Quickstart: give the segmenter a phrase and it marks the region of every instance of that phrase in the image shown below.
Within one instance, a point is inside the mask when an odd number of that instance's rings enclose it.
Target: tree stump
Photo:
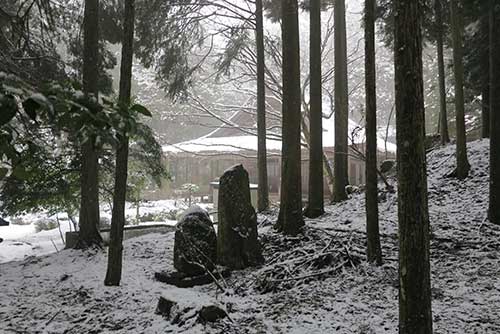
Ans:
[[[242,165],[236,165],[225,171],[220,181],[218,208],[218,219],[217,256],[219,263],[232,269],[240,269],[261,264],[264,260],[262,255],[257,232],[257,216],[251,202],[249,183],[249,177],[247,172]]]

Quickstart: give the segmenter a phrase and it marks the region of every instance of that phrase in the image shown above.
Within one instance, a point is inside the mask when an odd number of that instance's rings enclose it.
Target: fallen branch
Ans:
[[[45,324],[45,326],[48,326],[56,317],[62,310],[62,308],[59,308],[57,312],[55,312],[55,313]]]
[[[56,245],[52,239],[51,240],[51,241],[53,245],[56,250],[57,253],[59,253],[59,251]]]
[[[345,266],[349,261],[344,261],[344,262],[340,264],[333,268],[310,274],[297,277],[286,278],[284,279],[270,280],[270,282],[276,283],[292,281],[305,279],[322,275],[331,273],[336,271]]]
[[[63,234],[61,228],[60,220],[59,219],[58,214],[56,215],[56,219],[58,226],[58,228],[61,239],[63,243],[63,245],[66,245],[65,238],[64,240]]]

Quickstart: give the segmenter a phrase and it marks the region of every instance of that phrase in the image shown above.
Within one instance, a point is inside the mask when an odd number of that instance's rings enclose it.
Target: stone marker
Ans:
[[[168,319],[170,319],[172,311],[172,309],[178,304],[174,302],[163,297],[160,297],[155,312],[155,314],[161,315]]]
[[[1,218],[0,219],[0,226],[9,226],[9,222]]]
[[[242,165],[236,165],[225,171],[220,179],[220,183],[218,198],[218,219],[217,257],[219,263],[232,269],[240,269],[261,264],[264,260],[262,255],[257,232],[257,217],[255,211],[251,203],[249,184],[249,177],[247,172]]]
[[[179,272],[167,272],[169,271],[156,272],[153,277],[158,281],[181,288],[190,288],[196,286],[204,285],[213,283],[214,279],[217,280],[230,277],[231,271],[227,269],[221,269],[214,269],[211,274],[206,273],[196,276],[190,276],[186,274]]]
[[[203,324],[210,322],[216,322],[229,316],[226,311],[220,307],[215,305],[204,306],[200,307],[195,305],[181,307],[178,303],[161,296],[158,301],[157,306],[155,310],[155,314],[160,315],[165,319],[170,321],[171,324],[175,324],[179,327],[183,327],[189,320],[193,326],[195,322],[199,322]]]
[[[206,273],[206,269],[213,270],[216,262],[217,249],[217,238],[213,224],[207,212],[198,206],[193,206],[186,211],[181,218],[176,228],[174,246],[174,267],[180,272],[190,276],[198,276]]]
[[[70,232],[66,232],[65,235],[65,249],[71,249],[75,248],[79,240],[79,233],[76,231],[72,231]]]
[[[199,312],[199,318],[202,323],[211,322],[215,322],[228,316],[227,312],[226,311],[219,307],[214,305],[211,305],[207,306],[203,306]]]

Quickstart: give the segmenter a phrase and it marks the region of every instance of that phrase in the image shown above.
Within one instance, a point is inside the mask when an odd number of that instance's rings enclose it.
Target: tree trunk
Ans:
[[[288,235],[297,235],[304,224],[302,213],[301,164],[301,117],[300,64],[298,9],[297,0],[282,0],[282,19],[283,89],[282,132],[282,167],[280,211],[277,225],[277,229]]]
[[[348,184],[348,90],[347,57],[346,27],[345,14],[345,0],[335,0],[334,7],[334,26],[335,30],[334,34],[335,42],[334,50],[335,54],[335,139],[334,166],[334,176],[335,180],[333,193],[335,202],[339,202],[347,199],[347,194],[345,189]]]
[[[446,89],[446,81],[444,57],[443,35],[444,33],[442,17],[442,5],[441,0],[435,0],[435,4],[436,28],[436,34],[438,65],[438,78],[439,84],[440,106],[439,129],[441,144],[444,145],[450,142],[448,126],[447,114]]]
[[[266,134],[266,103],[265,80],[265,65],[263,15],[262,0],[256,0],[256,37],[257,59],[257,122],[258,144],[258,206],[257,210],[260,212],[267,210],[269,207],[269,191],[268,184],[267,161]]]
[[[489,218],[490,222],[500,225],[500,39],[497,37],[500,36],[500,5],[497,1],[490,0],[490,83],[491,87],[490,104],[491,132],[490,130],[490,181]]]
[[[422,43],[423,1],[396,0],[395,5],[395,76],[397,139],[398,207],[399,235],[399,334],[432,334],[429,249],[429,222],[425,148],[424,139],[424,106],[422,60]]]
[[[100,219],[99,212],[98,179],[98,154],[95,147],[95,136],[91,135],[82,146],[82,155],[80,185],[81,183],[81,198],[79,218],[79,240],[76,245],[77,248],[84,248],[93,245],[101,245],[102,239],[99,230],[99,223]],[[98,0],[85,0],[84,19],[84,44],[83,75],[83,88],[84,92],[89,99],[98,97],[98,21]]]
[[[333,171],[329,162],[328,157],[324,151],[322,151],[322,157],[323,169],[324,175],[326,172],[327,183],[333,186],[334,182],[334,176]],[[302,132],[306,141],[306,142],[310,147],[311,138],[310,140],[310,135],[308,130],[307,125],[303,118],[302,117],[301,122]],[[333,201],[333,197],[331,196],[330,189],[326,189],[327,193],[326,195],[330,195],[330,201]]]
[[[463,24],[462,7],[458,5],[457,0],[451,0],[451,14],[452,34],[453,56],[455,83],[455,101],[456,121],[457,165],[455,173],[456,177],[461,180],[465,179],[468,175],[470,168],[467,156],[466,141],[465,116],[464,103],[464,77],[463,54]]]
[[[365,0],[365,20],[364,24],[365,30],[365,79],[366,101],[366,160],[365,164],[366,186],[366,211],[367,233],[367,258],[369,262],[374,262],[378,265],[382,265],[382,256],[379,232],[378,191],[377,160],[377,115],[376,92],[376,75],[375,52],[375,18],[376,0]]]
[[[310,134],[309,157],[309,177],[308,204],[304,212],[306,217],[313,218],[321,216],[324,212],[324,192],[323,161],[323,151],[322,134],[323,130],[322,123],[322,91],[321,46],[321,15],[320,0],[311,0],[310,5],[310,101],[309,118]]]
[[[481,64],[485,64],[482,67],[482,119],[481,134],[482,138],[490,138],[490,129],[491,125],[489,112],[490,104],[490,57],[489,46],[486,50],[482,50],[483,56],[481,60]],[[489,22],[489,14],[485,14],[481,20],[481,26],[482,32],[487,38],[489,40],[490,31]]]
[[[108,260],[108,266],[105,281],[105,285],[110,286],[118,286],[121,280],[122,268],[123,237],[125,221],[125,210],[127,183],[129,140],[125,133],[119,136],[119,142],[116,155],[116,164],[113,203]],[[120,81],[119,102],[122,109],[122,113],[128,113],[128,107],[130,103],[132,72],[133,50],[135,8],[134,0],[125,0],[121,64],[120,73]]]

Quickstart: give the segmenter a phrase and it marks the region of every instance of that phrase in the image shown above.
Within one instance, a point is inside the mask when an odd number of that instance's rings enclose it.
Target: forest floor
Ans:
[[[275,215],[261,216],[260,234],[266,262],[262,267],[236,272],[228,279],[219,283],[226,291],[222,293],[215,284],[187,289],[176,288],[153,280],[155,272],[172,269],[173,255],[173,233],[149,235],[127,240],[124,246],[124,269],[121,287],[103,287],[107,258],[104,250],[77,251],[67,250],[41,257],[30,257],[20,261],[0,264],[0,333],[298,333],[396,333],[398,324],[397,221],[397,194],[380,191],[380,213],[384,265],[380,267],[369,265],[364,260],[365,235],[364,194],[355,194],[343,204],[327,207],[327,214],[317,220],[307,220],[304,236],[286,239],[271,228]],[[488,140],[469,143],[469,159],[472,166],[470,177],[462,182],[444,176],[454,169],[454,146],[434,150],[428,155],[429,181],[429,205],[431,225],[431,259],[434,333],[500,333],[500,228],[485,221],[488,199]],[[202,305],[217,304],[228,311],[230,317],[213,324],[203,325],[193,315]],[[154,313],[160,296],[178,302],[180,309],[187,309],[181,320],[175,324]]]

